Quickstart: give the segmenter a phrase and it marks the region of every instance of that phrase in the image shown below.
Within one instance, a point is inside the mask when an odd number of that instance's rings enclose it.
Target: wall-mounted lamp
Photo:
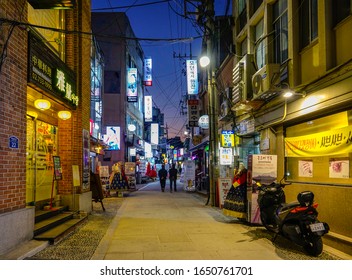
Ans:
[[[43,99],[37,99],[36,101],[35,99],[34,105],[36,108],[43,111],[49,109],[51,107],[51,103],[47,100]]]
[[[305,92],[299,93],[293,91],[289,89],[283,91],[283,95],[285,98],[289,98],[293,96],[294,95],[298,95],[304,97],[302,98],[306,97],[306,93]]]
[[[59,111],[58,113],[58,117],[63,120],[67,120],[71,118],[71,112],[69,111]]]

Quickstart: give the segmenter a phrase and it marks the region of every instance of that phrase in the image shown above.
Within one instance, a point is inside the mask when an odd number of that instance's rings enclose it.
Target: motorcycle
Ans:
[[[285,186],[290,185],[290,183],[285,182],[285,177],[278,183],[274,183],[267,185],[256,183],[259,192],[258,197],[258,204],[260,212],[261,221],[266,229],[276,234],[274,239],[274,241],[279,234],[299,245],[303,247],[308,254],[314,256],[319,256],[323,250],[322,236],[329,231],[329,225],[324,222],[320,222],[317,218],[318,214],[317,209],[318,204],[314,202],[314,194],[310,191],[306,191],[300,192],[297,196],[297,201],[286,203],[286,199],[284,191]]]

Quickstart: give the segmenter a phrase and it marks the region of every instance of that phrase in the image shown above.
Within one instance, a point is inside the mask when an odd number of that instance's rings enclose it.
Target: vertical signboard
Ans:
[[[144,85],[147,86],[152,86],[152,61],[151,57],[146,57],[144,61]]]
[[[151,143],[154,144],[158,145],[159,143],[159,125],[156,123],[152,123],[151,126]]]
[[[224,147],[233,147],[235,146],[235,142],[234,133],[232,130],[222,130],[221,137],[221,146]]]
[[[145,96],[144,98],[145,118],[145,122],[151,122],[152,120],[152,96]]]
[[[127,71],[127,101],[130,102],[137,102],[138,100],[138,94],[137,79],[138,75],[137,72],[137,68],[129,68]]]
[[[198,125],[199,116],[199,112],[198,108],[199,100],[197,99],[189,99],[188,102],[188,113],[189,127],[197,127]]]
[[[197,64],[197,60],[188,60],[186,61],[187,75],[187,93],[190,95],[194,94],[198,94],[198,81]]]

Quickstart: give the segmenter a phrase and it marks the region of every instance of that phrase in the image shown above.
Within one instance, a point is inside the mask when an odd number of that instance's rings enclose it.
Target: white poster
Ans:
[[[183,170],[184,172],[183,177],[184,185],[186,186],[188,185],[189,179],[193,184],[193,182],[195,179],[195,162],[193,161],[188,160],[183,163]]]
[[[313,177],[313,162],[311,161],[304,160],[300,160],[298,163],[299,173],[299,177]]]
[[[347,159],[331,159],[329,163],[329,178],[349,178],[349,160]]]
[[[231,178],[218,178],[219,197],[219,199],[220,208],[223,208],[224,202],[226,198],[227,194],[230,189],[232,185],[232,181]]]
[[[219,151],[220,155],[220,165],[231,165],[232,163],[233,154],[232,152],[232,148],[224,148],[220,147]]]
[[[159,124],[157,123],[152,123],[151,126],[151,143],[154,144],[158,145],[159,143]]]

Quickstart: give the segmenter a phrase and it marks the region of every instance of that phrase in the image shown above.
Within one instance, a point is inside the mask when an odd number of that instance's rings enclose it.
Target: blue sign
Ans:
[[[9,148],[18,149],[19,147],[19,140],[18,138],[14,136],[10,136],[9,139],[9,143],[8,141]]]

